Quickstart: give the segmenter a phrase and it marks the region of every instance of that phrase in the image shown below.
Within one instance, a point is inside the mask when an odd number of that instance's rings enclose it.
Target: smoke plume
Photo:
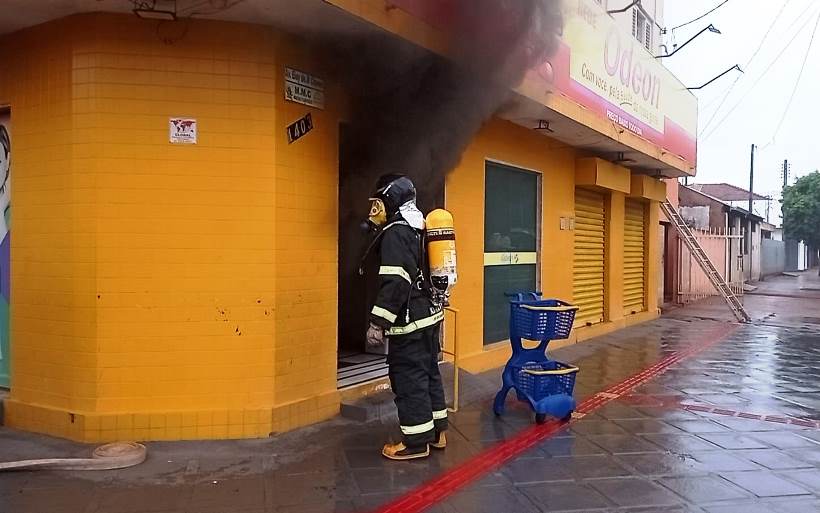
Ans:
[[[446,174],[457,165],[464,150],[485,122],[508,100],[511,90],[522,81],[527,71],[555,53],[563,26],[560,0],[454,0],[442,3],[452,7],[449,56],[443,57],[393,36],[376,35],[325,42],[324,47],[334,48],[329,63],[331,72],[351,96],[351,116],[342,133],[341,180],[340,258],[342,263],[340,287],[345,288],[345,275],[355,269],[353,254],[362,252],[365,239],[355,228],[365,218],[368,207],[367,198],[378,176],[385,173],[405,173],[415,182],[419,194],[418,203],[423,213],[443,205],[443,187]]]
[[[348,135],[357,176],[363,188],[369,190],[379,175],[388,172],[407,173],[419,187],[441,189],[445,175],[458,164],[463,151],[480,128],[508,99],[511,89],[519,84],[528,70],[555,52],[563,24],[559,0],[454,0],[449,60],[391,36],[373,36],[333,45],[340,51],[333,60],[341,65],[339,77],[352,97],[352,117]],[[440,205],[421,205],[427,208]]]

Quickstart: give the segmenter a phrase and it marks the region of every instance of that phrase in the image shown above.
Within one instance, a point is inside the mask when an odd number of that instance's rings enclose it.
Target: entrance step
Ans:
[[[354,360],[351,358],[340,358],[337,374],[337,388],[342,389],[379,379],[388,375],[388,368],[385,355],[360,355],[361,359]]]
[[[342,417],[352,420],[363,422],[388,419],[395,420],[396,416],[396,408],[393,399],[394,396],[390,390],[383,390],[366,396],[346,401],[342,400],[340,413]]]

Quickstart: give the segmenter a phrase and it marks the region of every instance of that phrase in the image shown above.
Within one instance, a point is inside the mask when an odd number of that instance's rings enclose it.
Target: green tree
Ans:
[[[787,239],[803,241],[816,251],[820,250],[820,172],[816,171],[798,179],[794,185],[786,187],[783,192],[783,206],[782,204],[784,233]]]

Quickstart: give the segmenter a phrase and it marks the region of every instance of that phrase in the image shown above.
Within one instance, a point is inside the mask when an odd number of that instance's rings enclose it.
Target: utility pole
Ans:
[[[789,175],[789,167],[788,160],[784,158],[783,167],[783,188],[781,192],[780,204],[781,210],[781,228],[783,228],[782,238],[785,242],[785,213],[783,210],[783,201],[785,192],[785,188],[788,187]]]
[[[750,161],[750,172],[749,199],[749,209],[750,214],[754,215],[753,208],[753,199],[754,195],[753,191],[754,179],[754,158],[756,146],[755,144],[751,144]]]
[[[783,188],[785,189],[788,185],[789,173],[789,169],[788,160],[784,158],[783,167]]]

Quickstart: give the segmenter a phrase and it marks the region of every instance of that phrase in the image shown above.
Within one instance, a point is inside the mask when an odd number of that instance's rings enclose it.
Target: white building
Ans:
[[[612,13],[613,17],[624,30],[629,31],[655,56],[665,52],[662,46],[664,42],[662,30],[663,25],[664,0],[642,0],[635,2],[628,0],[598,0],[596,1],[609,11],[618,11],[628,6],[628,9],[620,13]]]
[[[785,270],[790,271],[804,271],[809,269],[811,264],[810,249],[803,241],[796,242],[792,240],[786,242],[785,251],[786,253]],[[773,232],[772,239],[779,241],[784,241],[783,228],[778,226]]]

